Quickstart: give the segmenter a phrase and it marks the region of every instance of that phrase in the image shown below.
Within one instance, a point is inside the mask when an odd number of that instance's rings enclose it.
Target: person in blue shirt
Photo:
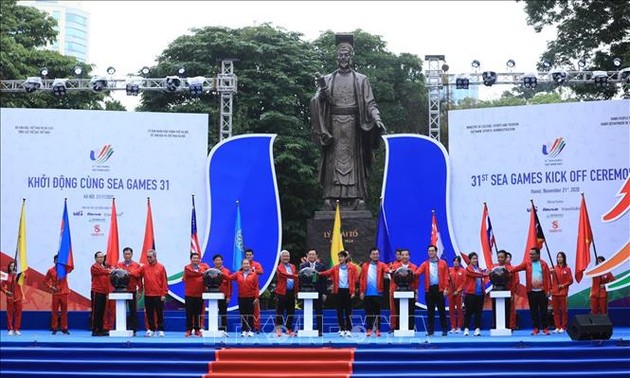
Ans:
[[[371,248],[369,255],[370,260],[361,265],[360,284],[360,298],[363,302],[366,315],[366,326],[367,330],[366,335],[371,336],[374,328],[377,337],[380,337],[380,317],[383,299],[384,281],[388,268],[387,264],[379,261],[380,254],[378,248]]]

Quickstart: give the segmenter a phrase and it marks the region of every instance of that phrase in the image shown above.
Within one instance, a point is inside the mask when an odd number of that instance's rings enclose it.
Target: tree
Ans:
[[[557,27],[557,38],[549,43],[547,49],[541,56],[541,60],[548,60],[556,66],[573,69],[572,61],[583,58],[590,62],[589,70],[617,71],[619,67],[614,66],[613,59],[617,57],[622,59],[624,66],[630,66],[630,1],[580,0],[571,0],[567,1],[553,0],[540,1],[536,0],[527,0],[524,5],[528,23],[539,33],[544,27],[553,26]],[[608,99],[620,92],[619,88],[610,85],[600,90],[590,83],[573,87],[576,93],[580,98],[593,99],[599,98]],[[626,98],[630,96],[630,85],[623,85]]]
[[[56,21],[42,12],[32,7],[17,5],[15,0],[1,0],[0,5],[0,11],[2,18],[0,25],[0,80],[18,80],[25,79],[30,76],[39,76],[41,68],[46,67],[49,72],[48,77],[55,78],[67,78],[75,66],[80,65],[86,74],[92,69],[90,65],[78,62],[76,58],[64,56],[56,52],[40,49],[47,44],[55,41],[57,33],[54,29]],[[90,109],[102,109],[101,102],[104,98],[104,94],[70,92],[65,96],[58,98],[54,97],[51,92],[34,92],[36,93],[1,94],[0,99],[0,106],[5,107]]]

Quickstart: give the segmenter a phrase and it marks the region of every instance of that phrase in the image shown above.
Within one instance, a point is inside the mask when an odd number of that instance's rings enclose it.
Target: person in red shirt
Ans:
[[[449,277],[448,266],[446,262],[438,257],[438,250],[436,245],[428,245],[428,252],[429,259],[423,262],[416,271],[416,276],[425,275],[424,283],[425,297],[427,303],[428,321],[427,336],[431,336],[434,334],[435,308],[437,306],[440,318],[442,332],[442,336],[447,336],[447,324],[445,308],[445,298],[448,294],[448,283]]]
[[[375,328],[376,337],[380,337],[380,318],[383,299],[384,285],[385,276],[388,271],[388,265],[379,261],[380,253],[377,248],[371,248],[369,256],[369,261],[362,264],[359,278],[360,284],[359,292],[360,298],[363,302],[366,315],[366,326],[367,328],[366,334],[369,338]]]
[[[68,284],[67,275],[62,280],[58,280],[57,271],[58,254],[53,257],[54,265],[47,272],[45,276],[45,283],[52,293],[52,303],[51,326],[52,333],[53,335],[57,333],[59,328],[59,311],[61,315],[61,330],[63,334],[69,334],[68,327],[68,314],[67,310],[69,290]]]
[[[129,281],[127,287],[127,292],[132,294],[132,300],[127,301],[129,318],[128,329],[132,330],[135,337],[138,327],[137,304],[137,293],[143,291],[142,276],[142,266],[138,263],[132,260],[133,254],[133,250],[129,247],[125,247],[123,250],[123,256],[124,260],[116,264],[117,269],[123,269],[127,271],[129,275]]]
[[[453,266],[449,270],[449,284],[450,288],[448,297],[449,303],[449,310],[451,326],[449,333],[460,333],[463,326],[463,320],[462,297],[465,275],[465,271],[461,266],[461,256],[456,256],[453,260]]]
[[[105,256],[100,250],[94,254],[95,262],[90,268],[91,278],[92,320],[92,336],[108,336],[108,332],[104,328],[104,318],[107,301],[107,296],[110,291],[110,281],[109,276],[112,270],[104,265]]]
[[[245,258],[250,261],[250,269],[260,278],[263,274],[263,269],[260,263],[253,260],[254,254],[253,249],[245,249]],[[260,302],[256,301],[254,304],[253,317],[254,315],[254,332],[259,333],[261,328],[260,323]]]
[[[392,276],[390,275],[396,270],[392,268],[395,264],[401,261],[401,249],[397,249],[395,252],[395,261],[389,262],[389,268],[390,274],[388,275],[390,280],[389,285],[389,304],[390,314],[389,318],[390,326],[390,334],[397,328],[397,300],[396,302],[393,295],[396,288],[396,286]]]
[[[338,258],[339,263],[330,269],[319,273],[321,275],[325,277],[331,277],[333,284],[333,293],[335,296],[337,315],[339,327],[339,335],[343,337],[350,336],[352,327],[351,319],[352,311],[352,298],[354,298],[356,289],[356,283],[358,279],[358,270],[354,264],[349,264],[347,260],[348,256],[348,251],[339,251]]]
[[[148,264],[144,265],[143,269],[145,304],[146,316],[149,323],[149,328],[146,333],[145,337],[153,337],[156,333],[160,337],[164,337],[164,304],[168,291],[167,273],[163,265],[157,262],[156,250],[151,249],[147,251],[147,258]]]
[[[550,275],[550,271],[547,263],[540,258],[540,249],[536,247],[531,249],[529,253],[530,259],[517,266],[512,268],[511,273],[515,274],[517,272],[526,270],[526,286],[530,311],[534,328],[531,335],[537,335],[541,327],[544,334],[549,335],[549,331],[547,327],[547,316],[548,298],[551,290]]]
[[[478,256],[476,252],[471,252],[468,256],[470,262],[465,271],[464,294],[465,292],[464,303],[466,310],[464,324],[464,336],[469,336],[469,327],[470,321],[473,315],[475,316],[475,329],[474,336],[481,336],[480,330],[483,310],[483,306],[485,295],[485,285],[487,274],[478,267]]]
[[[520,284],[520,277],[518,273],[510,274],[511,286],[510,310],[509,323],[509,328],[513,330],[517,330],[516,313],[516,295],[518,288]],[[514,267],[511,263],[512,255],[510,252],[506,252],[506,267],[510,270]]]
[[[277,268],[277,283],[275,291],[277,299],[276,306],[276,335],[279,337],[282,333],[282,326],[286,327],[286,333],[290,336],[295,336],[293,329],[293,320],[295,309],[295,294],[297,291],[297,284],[298,274],[296,267],[290,263],[290,253],[286,250],[282,250],[280,256],[280,262]],[[284,316],[286,313],[286,323],[284,323]]]
[[[260,292],[258,276],[251,268],[249,259],[246,258],[242,261],[240,270],[230,275],[229,279],[237,282],[238,292],[238,298],[239,312],[241,319],[242,337],[254,337],[254,306],[259,300],[259,296]]]
[[[608,308],[607,293],[605,284],[614,281],[615,277],[609,272],[599,276],[593,277],[591,291],[590,295],[591,309],[591,314],[608,314]],[[605,258],[602,256],[598,256],[596,260],[597,265],[604,262]]]
[[[202,295],[204,291],[203,275],[209,268],[208,264],[200,262],[200,255],[193,251],[190,255],[190,264],[185,266],[183,280],[185,284],[185,297],[186,319],[186,330],[185,337],[190,337],[193,333],[197,336],[202,336],[202,326],[200,323],[202,314],[203,302]]]
[[[229,277],[231,273],[228,269],[224,267],[223,262],[223,258],[221,254],[217,254],[213,256],[213,260],[214,268],[221,271],[223,280],[219,286],[219,290],[224,294],[224,299],[218,301],[218,307],[220,319],[219,329],[223,331],[227,337],[227,328],[228,324],[227,319],[227,304],[230,299],[232,291],[232,285]]]
[[[1,288],[6,295],[7,313],[7,321],[8,335],[11,336],[15,335],[17,336],[21,335],[20,328],[21,328],[22,306],[24,295],[22,290],[22,286],[18,282],[17,270],[15,261],[10,261],[7,267],[8,276],[7,281],[3,281]]]
[[[390,281],[390,296],[393,300],[393,294],[398,288],[393,278],[393,275],[396,270],[402,267],[407,268],[414,272],[417,270],[417,266],[410,262],[410,251],[407,249],[400,249],[397,256],[401,256],[399,260],[391,264],[390,271],[391,280]],[[410,300],[407,301],[408,309],[408,325],[411,330],[415,329],[415,305],[416,299]],[[390,323],[390,331],[395,330],[398,326],[398,315],[400,312],[400,301],[396,299],[393,308],[394,316],[393,318],[394,322]],[[411,285],[411,289],[416,292],[418,284],[418,280],[414,279]]]
[[[558,252],[556,265],[553,272],[551,274],[551,282],[552,286],[551,290],[552,300],[552,305],[554,317],[554,322],[556,327],[553,333],[564,333],[567,328],[568,317],[567,300],[569,287],[573,282],[572,270],[566,265],[566,256],[564,252]]]

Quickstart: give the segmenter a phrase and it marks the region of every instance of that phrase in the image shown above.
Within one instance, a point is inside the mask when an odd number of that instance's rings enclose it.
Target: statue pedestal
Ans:
[[[376,220],[372,215],[370,211],[364,210],[341,210],[342,230],[342,237],[345,248],[351,253],[352,261],[357,262],[369,260],[368,254],[371,247],[375,246],[376,224]],[[330,250],[330,245],[334,220],[335,211],[315,211],[314,217],[307,220],[307,242],[306,244],[319,251],[323,264],[328,266],[330,259],[329,254],[320,252]]]
[[[304,315],[303,328],[302,330],[298,330],[297,337],[318,337],[319,335],[318,330],[313,330],[313,301],[318,298],[319,294],[318,292],[298,292],[298,299],[304,300],[304,307],[303,311]]]
[[[219,292],[214,293],[204,292],[202,295],[203,300],[208,300],[207,312],[208,316],[208,328],[203,333],[203,337],[222,337],[225,335],[223,331],[219,331],[218,326],[219,315],[218,312],[218,301],[222,300],[226,297],[223,293]]]
[[[399,307],[400,311],[398,321],[399,329],[394,331],[394,337],[411,337],[415,336],[415,331],[409,329],[409,314],[408,301],[413,299],[415,297],[415,293],[412,291],[395,291],[394,296],[395,300],[398,300],[400,304]]]
[[[496,328],[490,330],[490,336],[511,336],[513,332],[505,327],[506,323],[505,314],[505,302],[506,298],[510,298],[512,292],[508,291],[491,291],[489,296],[496,301],[495,310],[496,315],[495,324]]]
[[[116,300],[116,321],[115,330],[111,330],[109,333],[110,337],[133,337],[133,330],[127,330],[126,307],[126,301],[133,299],[133,293],[120,292],[122,293],[110,293],[107,297],[111,300]]]

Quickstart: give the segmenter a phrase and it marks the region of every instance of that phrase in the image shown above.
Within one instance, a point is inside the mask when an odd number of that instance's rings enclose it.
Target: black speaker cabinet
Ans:
[[[572,320],[569,325],[567,332],[572,340],[607,340],[611,338],[613,331],[613,325],[607,315],[602,315],[585,314],[581,315],[576,315]]]

